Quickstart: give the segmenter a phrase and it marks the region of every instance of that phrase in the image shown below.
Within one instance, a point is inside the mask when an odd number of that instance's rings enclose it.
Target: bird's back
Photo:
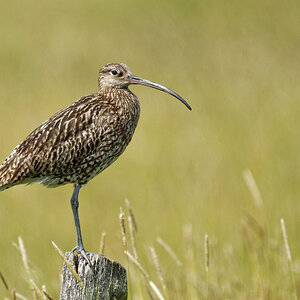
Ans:
[[[16,184],[23,183],[39,182],[51,187],[68,183],[77,183],[83,185],[115,161],[125,149],[132,137],[139,118],[139,104],[137,98],[127,89],[111,89],[109,94],[94,94],[83,97],[54,115],[35,130],[21,143],[13,150],[0,167],[0,191]]]

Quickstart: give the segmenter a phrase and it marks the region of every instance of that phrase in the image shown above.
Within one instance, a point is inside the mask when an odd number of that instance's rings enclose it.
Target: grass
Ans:
[[[121,158],[112,166],[92,181],[81,191],[79,210],[85,246],[90,251],[98,251],[102,232],[106,232],[104,252],[107,256],[126,265],[117,217],[124,198],[128,198],[134,208],[138,226],[136,237],[138,260],[156,286],[163,292],[149,246],[155,248],[168,293],[182,298],[198,293],[199,297],[242,298],[288,299],[295,296],[295,285],[299,291],[300,223],[300,198],[299,81],[300,76],[299,55],[299,1],[293,0],[235,1],[136,1],[51,1],[16,0],[1,3],[0,52],[0,156],[2,161],[28,133],[57,111],[83,95],[96,91],[98,69],[107,62],[122,61],[129,65],[134,74],[170,87],[186,99],[193,108],[192,113],[167,95],[145,87],[132,87],[141,101],[141,118],[133,140]],[[34,279],[38,287],[46,284],[49,295],[56,299],[59,295],[61,260],[52,247],[51,240],[66,250],[74,248],[75,233],[69,200],[72,192],[70,185],[52,190],[38,185],[16,187],[0,193],[0,244],[1,254],[0,269],[9,286],[28,298],[33,295],[25,279],[26,274],[12,244],[20,235],[25,240],[30,266],[34,266]],[[295,284],[291,276],[281,230],[280,218],[284,219],[293,265]],[[180,268],[157,241],[158,236],[167,244],[183,264]],[[147,292],[142,281],[136,286],[131,282],[132,297],[143,295],[147,299]],[[205,233],[209,242],[209,272],[206,271],[204,241]],[[130,263],[129,272],[139,276],[138,270]],[[0,297],[6,293],[5,285],[0,285]]]
[[[243,232],[242,236],[244,247],[244,255],[252,259],[248,266],[253,269],[252,273],[253,279],[250,285],[246,287],[240,275],[242,273],[240,259],[234,251],[232,245],[219,245],[215,242],[211,244],[208,235],[204,235],[202,247],[196,244],[197,238],[194,233],[191,224],[186,224],[183,228],[182,238],[185,248],[184,258],[180,260],[175,252],[162,238],[158,238],[152,245],[148,245],[143,239],[143,234],[138,234],[137,227],[133,226],[132,219],[135,219],[132,209],[128,200],[126,199],[127,210],[126,214],[121,210],[119,219],[121,229],[120,242],[124,248],[125,259],[122,264],[127,266],[128,275],[129,299],[183,299],[234,299],[299,299],[298,283],[300,277],[298,264],[293,262],[284,220],[280,219],[280,224],[283,238],[274,234],[266,238],[264,229],[252,216],[248,216],[243,225]],[[54,299],[46,291],[46,286],[38,287],[33,276],[34,269],[29,266],[28,259],[23,241],[19,236],[18,243],[14,245],[20,252],[28,283],[28,289],[32,291],[33,299]],[[7,294],[8,299],[28,299],[14,289],[10,289],[7,281],[1,272],[1,279]],[[67,265],[69,264],[64,257],[63,253],[53,241],[52,244]],[[280,283],[273,282],[271,272],[281,276]],[[71,266],[67,266],[81,284],[83,283]],[[105,248],[105,241],[101,239],[101,249]],[[171,263],[171,267],[160,262]]]

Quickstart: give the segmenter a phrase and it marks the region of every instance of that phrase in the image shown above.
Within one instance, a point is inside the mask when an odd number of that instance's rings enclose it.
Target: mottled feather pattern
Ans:
[[[24,141],[16,147],[0,167],[0,190],[7,188],[15,184],[38,182],[50,187],[70,183],[83,185],[110,165],[122,154],[132,137],[138,121],[140,108],[137,98],[126,88],[116,88],[110,87],[105,90],[100,89],[99,93],[85,96],[57,113],[31,133]]]

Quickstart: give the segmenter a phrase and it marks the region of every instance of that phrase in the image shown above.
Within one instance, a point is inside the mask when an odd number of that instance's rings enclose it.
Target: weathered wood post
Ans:
[[[118,263],[109,259],[102,255],[93,253],[89,253],[87,254],[93,267],[93,270],[82,256],[72,252],[66,252],[66,258],[79,276],[82,281],[81,285],[64,263],[63,267],[62,282],[60,300],[111,300],[115,299],[120,300],[127,300],[127,288],[126,269],[124,268]]]

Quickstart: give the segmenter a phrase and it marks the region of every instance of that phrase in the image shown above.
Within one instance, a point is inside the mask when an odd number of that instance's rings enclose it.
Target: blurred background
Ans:
[[[142,248],[161,236],[183,260],[186,245],[182,233],[183,224],[192,224],[195,253],[196,269],[203,269],[202,256],[203,237],[206,232],[212,240],[211,274],[224,273],[221,248],[229,246],[235,257],[236,269],[228,272],[227,277],[239,278],[239,290],[250,299],[255,267],[245,248],[243,228],[244,217],[250,214],[278,244],[283,244],[280,232],[280,217],[285,219],[292,254],[295,264],[300,261],[300,154],[300,96],[300,2],[296,0],[232,1],[167,0],[153,1],[120,0],[54,1],[0,1],[0,157],[2,162],[13,148],[34,129],[56,112],[84,95],[97,91],[98,69],[108,62],[123,62],[129,66],[133,74],[164,85],[178,92],[194,108],[190,112],[176,99],[166,94],[150,88],[135,86],[130,89],[140,98],[141,115],[138,127],[132,141],[122,156],[114,164],[93,180],[81,191],[79,211],[86,250],[98,252],[101,233],[107,231],[105,255],[126,265],[119,226],[118,215],[125,198],[130,199],[139,227],[137,236]],[[38,284],[46,284],[49,294],[56,299],[59,295],[61,260],[51,245],[53,239],[65,252],[75,247],[75,230],[69,201],[72,193],[72,185],[51,189],[38,185],[16,187],[0,193],[0,269],[10,286],[26,296],[31,295],[18,252],[12,245],[19,235],[23,238],[31,265],[35,270]],[[262,282],[269,282],[270,295],[278,295],[279,285],[287,273],[269,266]],[[259,188],[263,201],[263,208],[257,209],[242,174],[246,169],[250,170]],[[173,271],[172,261],[162,256],[166,277]],[[0,282],[0,296],[5,295],[5,287]],[[184,292],[179,299],[189,299]]]

